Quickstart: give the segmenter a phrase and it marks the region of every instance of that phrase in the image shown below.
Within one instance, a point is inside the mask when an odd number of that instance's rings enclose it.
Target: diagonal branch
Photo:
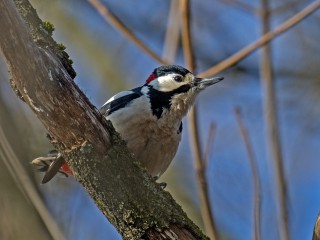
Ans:
[[[297,24],[317,10],[320,6],[320,0],[314,0],[311,4],[280,25],[274,30],[266,33],[260,38],[254,42],[248,45],[230,57],[222,61],[216,65],[203,72],[198,75],[201,77],[206,77],[214,75],[227,69],[233,66],[240,61],[264,45],[280,35],[288,30]]]
[[[169,64],[164,60],[148,47],[139,39],[135,36],[133,32],[132,32],[122,23],[120,19],[119,19],[107,9],[108,8],[104,5],[98,0],[88,0],[89,3],[99,12],[102,17],[114,27],[120,31],[126,37],[140,48],[140,49],[158,62],[164,65]]]
[[[0,157],[8,169],[11,175],[15,182],[26,198],[30,200],[34,207],[37,211],[43,222],[51,235],[52,239],[57,240],[61,240],[66,238],[61,231],[52,217],[40,195],[29,176],[26,172],[10,145],[8,141],[1,125],[0,126]]]
[[[197,226],[192,223],[169,193],[163,191],[160,185],[155,182],[135,161],[123,142],[110,124],[89,101],[74,82],[62,64],[62,60],[57,57],[62,51],[48,33],[48,29],[43,28],[43,24],[30,4],[27,0],[15,0],[16,6],[12,0],[0,0],[0,33],[0,51],[3,55],[10,71],[12,86],[25,101],[49,132],[51,141],[54,145],[63,155],[72,168],[76,178],[84,187],[93,199],[97,206],[125,239],[170,239],[174,236],[179,239],[206,239]]]
[[[206,77],[214,75],[227,69],[233,66],[246,57],[251,54],[262,46],[271,41],[294,26],[317,10],[320,6],[320,0],[315,0],[315,1],[280,25],[276,29],[265,34],[260,38],[254,42],[248,45],[241,50],[234,54],[230,57],[222,61],[216,65],[199,74],[199,77]],[[92,5],[91,1],[96,3],[93,6],[99,11],[101,15],[104,15],[104,12],[106,12],[110,15],[113,20],[109,20],[106,15],[104,19],[112,24],[114,22],[113,26],[121,32],[130,40],[134,34],[129,31],[123,24],[121,21],[116,18],[97,0],[88,0]],[[136,43],[133,39],[132,41],[138,45],[141,45],[141,49],[157,61],[162,64],[168,64],[168,63],[155,54],[155,55],[148,53],[150,52],[146,46],[141,40],[137,39],[139,43]]]

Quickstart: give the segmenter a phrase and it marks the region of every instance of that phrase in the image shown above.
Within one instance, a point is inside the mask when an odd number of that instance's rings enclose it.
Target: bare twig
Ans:
[[[240,108],[239,109],[238,107],[234,109],[234,114],[237,121],[241,136],[247,151],[249,162],[251,169],[254,187],[254,211],[253,209],[254,230],[253,239],[255,240],[259,240],[260,238],[260,221],[261,199],[260,180],[257,162],[254,156],[252,144],[251,144],[248,133],[243,123],[241,115]]]
[[[185,61],[185,63],[191,71],[194,71],[195,69],[193,54],[191,38],[190,21],[190,17],[189,0],[180,0],[181,23],[182,25],[182,40],[183,50]]]
[[[139,39],[135,36],[133,32],[132,32],[122,23],[120,19],[119,19],[114,15],[98,0],[88,0],[89,3],[99,12],[102,17],[114,27],[120,31],[123,34],[131,41],[135,44],[146,53],[158,62],[165,65],[169,63],[164,60],[148,47]]]
[[[291,28],[308,16],[310,15],[320,7],[320,0],[316,0],[309,5],[305,8],[283,23],[276,28],[276,29],[265,34],[260,38],[247,46],[230,57],[222,61],[216,65],[201,73],[198,77],[205,77],[209,76],[214,75],[231,67],[249,55],[262,46],[269,42],[273,39]]]
[[[213,240],[217,239],[217,235],[214,220],[212,213],[209,196],[205,173],[204,160],[203,162],[202,156],[199,138],[196,107],[192,107],[188,115],[190,140],[191,147],[193,152],[194,160],[194,166],[197,174],[197,178],[201,213],[207,235]],[[186,64],[190,71],[194,72],[194,60],[193,56],[192,47],[190,27],[190,13],[189,0],[180,0],[181,21],[182,25],[182,42],[185,60]]]
[[[173,63],[175,59],[177,50],[178,48],[180,36],[180,24],[179,5],[179,1],[175,0],[171,1],[171,2],[169,15],[167,23],[166,33],[165,38],[163,52],[163,58],[166,62]]]
[[[287,216],[287,209],[286,205],[287,199],[287,190],[284,172],[282,154],[277,121],[277,111],[274,88],[273,81],[273,72],[271,60],[271,48],[269,44],[266,44],[260,51],[260,74],[262,83],[263,97],[263,104],[264,116],[266,127],[267,143],[269,150],[270,157],[273,162],[273,166],[275,174],[276,190],[278,199],[277,210],[280,239],[285,240],[289,240],[290,238]],[[264,34],[270,30],[269,5],[269,0],[261,0],[261,9],[265,12],[261,16],[262,34]]]
[[[199,74],[199,77],[205,77],[209,76],[214,75],[227,69],[231,67],[258,49],[265,44],[269,42],[280,35],[285,32],[310,15],[320,7],[320,0],[316,0],[305,8],[289,19],[285,22],[280,25],[274,30],[267,33],[257,40],[223,61],[216,65]],[[157,61],[162,64],[168,64],[165,60],[161,59],[158,55],[151,51],[141,40],[137,39],[131,31],[119,20],[108,11],[108,9],[97,0],[88,0],[99,12],[103,16],[105,20],[109,22],[129,39],[139,46],[142,50]]]
[[[12,177],[19,187],[19,188],[27,199],[30,200],[34,207],[37,211],[43,222],[54,240],[59,240],[66,239],[49,212],[37,190],[35,188],[32,181],[20,162],[12,149],[10,145],[0,124],[0,152],[1,158],[4,162],[10,173]]]
[[[205,168],[207,167],[207,163],[211,153],[212,149],[212,144],[213,142],[216,129],[216,124],[212,122],[210,125],[207,140],[205,145],[203,157],[204,167]]]

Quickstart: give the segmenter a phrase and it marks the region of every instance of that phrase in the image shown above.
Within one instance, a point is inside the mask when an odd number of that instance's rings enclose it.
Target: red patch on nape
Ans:
[[[146,81],[147,84],[154,80],[156,77],[157,79],[157,75],[153,73],[148,77],[148,79]]]

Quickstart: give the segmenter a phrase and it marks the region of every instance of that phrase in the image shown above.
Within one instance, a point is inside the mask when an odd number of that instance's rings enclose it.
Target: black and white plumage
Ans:
[[[101,113],[110,121],[126,142],[129,149],[142,164],[152,176],[160,177],[167,168],[177,152],[178,146],[181,139],[182,125],[182,118],[186,115],[188,110],[192,105],[198,92],[207,86],[222,80],[222,78],[204,79],[197,78],[188,70],[175,65],[163,66],[155,69],[143,86],[119,93],[106,102],[101,109]]]
[[[181,137],[182,127],[182,118],[186,115],[188,110],[193,104],[198,93],[205,88],[222,80],[224,78],[213,78],[203,79],[197,78],[185,68],[175,65],[157,67],[149,77],[144,85],[127,91],[120,92],[108,100],[99,111],[111,122],[116,130],[126,142],[128,148],[133,154],[136,159],[142,163],[142,164],[152,176],[158,177],[162,175],[169,165],[176,154]]]

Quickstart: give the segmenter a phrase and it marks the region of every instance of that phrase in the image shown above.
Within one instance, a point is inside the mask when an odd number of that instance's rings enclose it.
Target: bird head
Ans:
[[[167,92],[186,93],[190,91],[196,93],[211,85],[223,80],[223,77],[207,78],[198,78],[193,75],[190,71],[180,66],[176,65],[169,65],[167,66],[161,66],[155,69],[146,81],[146,84],[150,85],[156,90],[163,92]]]
[[[165,108],[168,110],[175,110],[178,112],[182,112],[178,115],[185,115],[189,107],[191,107],[194,101],[197,94],[202,90],[209,86],[219,82],[219,81],[223,80],[223,77],[205,78],[198,78],[192,74],[189,70],[177,65],[169,65],[167,66],[161,66],[155,69],[146,81],[145,86],[147,86],[149,89],[148,93],[152,102],[151,103],[159,107]]]

